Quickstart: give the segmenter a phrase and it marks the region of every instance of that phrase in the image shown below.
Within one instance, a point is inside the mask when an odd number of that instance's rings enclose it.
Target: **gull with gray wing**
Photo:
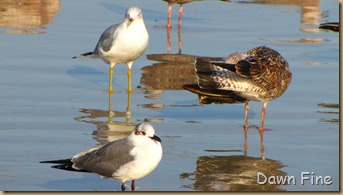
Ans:
[[[129,180],[132,180],[131,189],[133,192],[135,188],[134,181],[143,177],[151,173],[157,166],[162,158],[162,152],[161,139],[155,135],[155,130],[150,124],[142,123],[135,127],[128,137],[110,142],[106,144],[93,147],[78,153],[73,158],[69,159],[46,161],[42,161],[39,163],[47,163],[58,164],[51,167],[53,168],[81,172],[89,172],[97,174],[104,178],[111,178],[119,181],[122,183],[121,188],[123,192],[125,189],[124,183]]]
[[[110,78],[109,85],[109,92],[113,92],[112,83],[113,67],[119,63],[123,63],[127,65],[128,69],[127,73],[128,81],[128,92],[132,92],[131,83],[131,69],[133,62],[137,59],[144,53],[148,46],[149,35],[145,26],[143,18],[142,10],[137,7],[130,7],[126,12],[124,19],[121,23],[116,24],[109,27],[103,32],[93,52],[87,52],[74,57],[72,58],[85,57],[94,58],[98,58],[102,59],[105,63],[110,64],[109,74]]]

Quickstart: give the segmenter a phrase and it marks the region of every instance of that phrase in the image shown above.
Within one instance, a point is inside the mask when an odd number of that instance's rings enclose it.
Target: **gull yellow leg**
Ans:
[[[115,91],[112,89],[112,83],[113,71],[112,67],[110,67],[109,72],[109,78],[110,76],[109,81],[109,88],[108,92],[111,93]]]
[[[128,82],[128,91],[129,93],[132,92],[131,85],[131,70],[129,67],[127,72]]]

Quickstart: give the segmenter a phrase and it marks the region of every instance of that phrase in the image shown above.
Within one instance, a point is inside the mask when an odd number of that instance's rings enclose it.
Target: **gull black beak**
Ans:
[[[155,135],[152,137],[149,138],[155,141],[160,142],[161,142],[161,140],[158,136]]]

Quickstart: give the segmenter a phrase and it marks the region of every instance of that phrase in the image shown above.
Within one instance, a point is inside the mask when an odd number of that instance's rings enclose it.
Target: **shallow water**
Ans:
[[[1,145],[0,176],[0,190],[7,191],[106,191],[120,190],[120,183],[110,179],[103,179],[93,174],[69,172],[53,169],[38,161],[68,158],[80,151],[98,144],[123,137],[137,124],[144,121],[151,122],[162,140],[164,152],[163,159],[157,168],[148,176],[136,181],[137,191],[177,191],[242,190],[339,191],[339,89],[339,46],[339,34],[317,29],[319,23],[338,21],[338,3],[334,0],[297,2],[269,1],[196,1],[184,5],[184,13],[180,32],[177,27],[178,4],[173,6],[172,27],[170,32],[166,32],[167,3],[161,0],[147,1],[60,1],[41,1],[18,4],[0,1],[1,10],[0,29],[2,59],[0,63],[0,141]],[[196,56],[223,57],[234,51],[243,52],[259,45],[265,45],[278,50],[289,63],[293,74],[292,84],[284,95],[268,104],[265,125],[266,131],[261,136],[256,128],[243,130],[244,104],[216,104],[200,106],[196,95],[182,89],[182,85],[195,80],[192,62]],[[93,50],[100,34],[107,26],[121,21],[127,6],[136,5],[142,8],[146,25],[150,35],[149,49],[134,63],[132,81],[134,91],[129,97],[127,92],[126,65],[117,65],[114,70],[114,93],[108,97],[108,66],[98,59],[71,59],[73,55]],[[256,172],[280,176],[294,176],[297,184],[283,185],[257,185]],[[314,185],[308,180],[301,184],[301,172],[308,172],[317,176],[332,176],[332,185]],[[262,102],[250,102],[249,123],[254,126],[259,126]],[[264,146],[266,160],[261,160],[261,150]],[[170,43],[168,48],[168,34]]]

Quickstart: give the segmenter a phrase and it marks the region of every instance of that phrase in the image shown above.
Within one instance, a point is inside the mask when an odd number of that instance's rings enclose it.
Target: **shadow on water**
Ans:
[[[74,66],[66,71],[67,74],[72,77],[78,80],[82,81],[91,82],[97,85],[99,85],[99,83],[104,82],[107,75],[107,74],[94,68],[83,65],[74,65]]]
[[[284,190],[277,187],[279,186],[271,183],[275,182],[279,181],[270,176],[275,176],[281,178],[286,178],[285,182],[292,182],[292,179],[286,177],[287,173],[279,170],[285,166],[279,161],[265,158],[265,154],[263,142],[263,132],[260,132],[260,147],[261,157],[253,157],[247,155],[248,150],[247,135],[248,129],[244,127],[244,151],[243,155],[219,156],[220,155],[202,156],[198,157],[196,163],[196,170],[192,173],[182,173],[180,176],[181,179],[187,179],[194,180],[194,184],[187,186],[183,186],[186,188],[191,188],[195,190],[206,191],[282,191]],[[260,173],[258,177],[256,173]],[[265,184],[259,184],[258,182],[263,183]],[[265,179],[267,178],[271,178],[273,179]]]
[[[123,138],[129,135],[132,130],[137,124],[130,122],[131,117],[130,104],[131,97],[131,93],[128,93],[127,98],[127,107],[125,111],[119,111],[113,110],[112,101],[112,93],[108,93],[108,102],[108,110],[90,109],[82,109],[79,111],[88,115],[86,116],[81,116],[74,118],[76,121],[81,122],[90,123],[96,125],[96,130],[92,131],[93,138],[101,144],[105,144],[105,143]]]
[[[94,182],[94,178],[99,176],[97,176],[92,174],[79,174],[79,178],[62,179],[58,179],[47,181],[47,182],[43,184],[39,184],[38,186],[49,189],[49,191],[61,191],[60,185],[61,186],[63,186],[63,191],[97,191],[101,190],[104,191],[104,187],[110,191],[116,190],[120,189],[120,183],[113,180],[105,179],[101,181],[102,184],[99,190],[98,182]],[[76,176],[78,174],[72,173]]]
[[[44,31],[41,31],[46,25],[52,23],[53,19],[59,10],[61,9],[60,0],[15,0],[17,1],[9,0],[0,0],[0,27],[10,28],[6,33],[13,34],[35,34],[44,33]]]

